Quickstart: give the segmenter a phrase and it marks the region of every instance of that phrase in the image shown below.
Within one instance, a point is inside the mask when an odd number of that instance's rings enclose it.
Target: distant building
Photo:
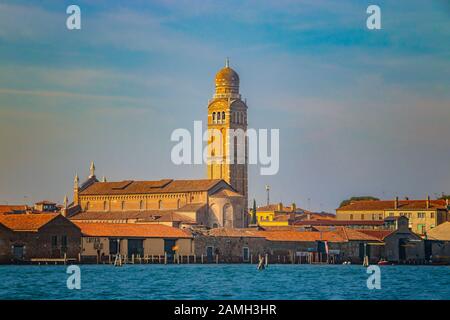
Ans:
[[[58,207],[56,203],[51,201],[45,200],[43,201],[38,202],[34,205],[34,209],[35,211],[44,212],[58,212],[60,211],[60,207]]]
[[[341,220],[376,221],[382,221],[390,217],[406,216],[409,220],[409,226],[413,232],[423,235],[428,231],[442,223],[446,222],[449,218],[449,205],[448,200],[431,200],[429,197],[425,200],[400,200],[397,198],[394,200],[378,200],[356,201],[336,209],[336,219]]]
[[[257,219],[257,225],[265,227],[279,227],[293,225],[301,221],[321,219],[324,220],[334,220],[335,216],[334,214],[324,213],[316,213],[312,212],[299,208],[297,208],[295,203],[292,203],[291,206],[285,206],[281,203],[276,204],[271,204],[264,206],[258,207],[256,211]]]
[[[445,222],[427,232],[426,237],[426,246],[428,250],[429,259],[434,263],[450,263],[450,222]]]
[[[60,214],[40,213],[42,214],[0,214],[0,263],[10,263],[14,261],[23,262],[28,262],[35,258],[61,258],[65,257],[75,259],[77,258],[80,251],[81,235],[80,229],[74,224]]]

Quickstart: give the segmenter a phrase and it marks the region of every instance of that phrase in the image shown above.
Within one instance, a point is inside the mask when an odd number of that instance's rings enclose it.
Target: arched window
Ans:
[[[177,209],[181,208],[180,207],[181,201],[179,198],[177,201]]]
[[[142,200],[140,200],[139,206],[140,210],[144,210],[144,201]]]
[[[103,210],[106,211],[107,211],[108,207],[107,206],[107,201],[104,201],[103,204]]]
[[[231,123],[234,123],[235,119],[234,121],[234,112],[232,112],[230,113]]]
[[[86,211],[90,209],[90,202],[87,202],[85,206],[85,209]]]
[[[158,203],[158,209],[162,209],[162,200],[159,200]]]
[[[238,112],[238,124],[241,124],[242,122],[242,113],[240,112]]]
[[[216,123],[216,113],[214,112],[213,111],[212,116],[213,123]]]
[[[224,124],[225,120],[225,112],[222,112],[222,121]]]
[[[121,210],[124,210],[125,208],[125,201],[121,201]]]
[[[219,111],[217,114],[217,122],[220,123],[221,123],[221,114]]]

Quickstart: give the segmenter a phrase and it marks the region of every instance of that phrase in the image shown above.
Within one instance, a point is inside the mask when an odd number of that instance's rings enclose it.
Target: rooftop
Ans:
[[[164,193],[208,191],[224,180],[216,179],[184,180],[161,179],[163,180],[149,181],[140,181],[128,180],[116,182],[94,182],[79,193],[82,195],[99,195],[122,194],[145,194]]]
[[[81,229],[83,236],[94,237],[124,237],[147,238],[192,238],[192,235],[188,232],[184,230],[160,224],[129,224],[125,223],[119,224],[84,222],[75,221],[75,224]]]
[[[58,214],[40,213],[38,214],[0,214],[0,224],[1,224],[14,231],[31,231],[35,232],[48,223],[60,215]]]
[[[365,200],[363,201],[356,201],[349,204],[341,207],[336,210],[395,210],[395,200]],[[398,200],[398,210],[416,210],[427,209],[427,200]],[[447,209],[446,200],[430,200],[429,203],[430,204],[429,209]]]

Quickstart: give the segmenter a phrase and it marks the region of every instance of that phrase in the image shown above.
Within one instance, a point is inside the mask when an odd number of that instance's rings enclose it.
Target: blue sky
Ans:
[[[296,202],[298,206],[315,210],[334,210],[342,199],[355,195],[372,195],[384,198],[407,196],[421,198],[450,190],[450,4],[446,1],[207,1],[160,1],[39,1],[0,1],[0,203],[30,202],[43,199],[61,201],[65,193],[71,197],[73,175],[77,172],[82,178],[87,175],[90,160],[95,160],[98,175],[111,179],[203,178],[206,170],[201,166],[174,166],[170,160],[170,133],[177,128],[193,129],[193,120],[205,120],[207,103],[214,90],[214,75],[223,65],[226,56],[230,57],[232,67],[241,75],[241,94],[248,99],[249,125],[255,128],[280,128],[280,172],[274,176],[261,176],[257,167],[250,167],[249,193],[261,204],[265,201],[264,184],[270,184],[272,201]],[[79,4],[82,15],[82,31],[68,31],[65,26],[66,7],[70,4]],[[382,30],[370,31],[365,28],[366,9],[369,4],[379,4],[382,14]]]

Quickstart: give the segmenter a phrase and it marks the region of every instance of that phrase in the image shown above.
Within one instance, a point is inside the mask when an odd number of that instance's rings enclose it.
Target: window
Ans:
[[[143,200],[140,200],[139,207],[140,210],[144,210],[144,204]]]
[[[353,214],[350,214],[350,220],[353,220]]]
[[[180,207],[181,201],[179,198],[177,201],[177,209],[181,208]]]
[[[394,217],[394,213],[392,212],[390,212],[389,215],[390,217]]]
[[[243,247],[243,260],[244,262],[248,262],[249,260],[249,256],[250,256],[249,252],[249,248],[247,247]]]
[[[61,248],[63,253],[66,253],[67,251],[67,244],[68,242],[67,237],[68,236],[65,235],[61,236]]]
[[[51,244],[53,248],[57,247],[58,245],[58,241],[57,236],[52,236],[51,239]]]
[[[435,216],[434,212],[433,211],[432,213],[431,211],[430,216],[433,220]]]
[[[107,201],[104,201],[103,204],[103,210],[106,211],[107,211]]]
[[[425,218],[425,213],[423,212],[419,212],[418,214],[418,218],[422,219]]]
[[[121,210],[124,210],[125,208],[125,201],[122,201],[121,204]]]
[[[216,123],[216,113],[214,112],[213,111],[212,116],[213,123]]]
[[[88,201],[85,206],[85,209],[86,211],[90,209],[90,204]]]
[[[225,112],[222,112],[222,121],[224,124],[225,120]]]
[[[361,214],[361,220],[364,220],[365,219],[365,215],[363,214]]]
[[[219,111],[217,114],[217,122],[220,123],[221,121],[221,114]]]
[[[162,209],[162,200],[159,200],[158,203],[158,209]]]

